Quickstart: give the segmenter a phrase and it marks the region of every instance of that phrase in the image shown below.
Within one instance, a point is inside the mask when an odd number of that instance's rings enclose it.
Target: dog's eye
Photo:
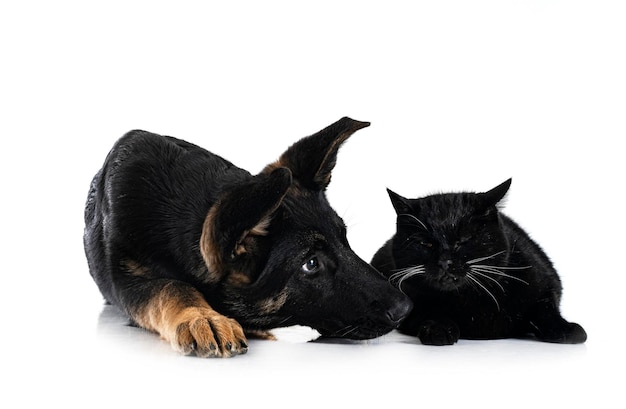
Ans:
[[[301,266],[302,271],[309,274],[312,273],[316,272],[320,267],[320,265],[319,261],[317,257],[311,257],[308,261]]]

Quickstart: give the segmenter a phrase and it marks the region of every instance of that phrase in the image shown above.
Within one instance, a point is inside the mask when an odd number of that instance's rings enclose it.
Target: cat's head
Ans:
[[[397,214],[397,229],[392,241],[392,250],[397,270],[390,278],[400,287],[405,280],[414,277],[436,289],[444,291],[455,290],[466,285],[477,285],[475,280],[476,265],[492,265],[507,252],[507,243],[501,227],[498,206],[506,194],[511,184],[511,178],[487,192],[475,193],[469,192],[436,194],[416,199],[407,199],[388,189],[389,196]],[[490,275],[482,271],[482,275]]]

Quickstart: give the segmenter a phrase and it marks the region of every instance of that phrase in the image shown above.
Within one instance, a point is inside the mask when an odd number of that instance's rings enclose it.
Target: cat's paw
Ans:
[[[546,342],[570,344],[584,343],[588,337],[583,327],[576,323],[565,322],[564,324],[538,330],[536,333],[537,338]]]
[[[185,310],[173,324],[174,332],[167,337],[174,349],[184,354],[189,354],[193,352],[200,357],[228,357],[239,354],[247,353],[247,341],[242,328],[235,320],[224,316],[210,309],[193,307]]]
[[[439,321],[429,320],[421,323],[417,335],[423,345],[434,345],[438,346],[447,345],[452,345],[457,342],[460,336],[460,331],[458,326],[452,321]]]

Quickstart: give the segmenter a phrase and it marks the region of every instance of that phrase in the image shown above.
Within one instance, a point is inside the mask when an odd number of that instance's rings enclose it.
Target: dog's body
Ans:
[[[84,244],[91,274],[106,300],[122,309],[137,325],[158,333],[177,350],[186,354],[194,352],[199,356],[228,356],[247,352],[246,333],[271,336],[266,329],[299,324],[317,329],[322,335],[363,339],[379,336],[395,328],[411,307],[411,302],[349,248],[344,223],[330,207],[325,195],[339,147],[352,133],[370,124],[344,118],[329,127],[294,144],[281,157],[256,176],[191,143],[142,131],[129,132],[117,142],[93,180],[86,205]]]

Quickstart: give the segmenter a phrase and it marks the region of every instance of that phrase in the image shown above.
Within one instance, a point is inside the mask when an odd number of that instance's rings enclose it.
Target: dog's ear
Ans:
[[[343,142],[356,131],[370,125],[370,123],[358,121],[345,117],[322,130],[300,140],[287,149],[280,157],[278,161],[267,166],[264,172],[268,172],[278,167],[285,167],[290,169],[295,180],[304,188],[315,190],[324,190],[329,184],[331,177],[331,173],[335,165],[338,151]]]
[[[256,239],[260,236],[266,235],[273,214],[280,205],[292,181],[292,176],[290,170],[285,168],[277,168],[270,173],[257,175],[251,181],[238,185],[224,193],[217,202],[210,210],[204,222],[200,242],[200,250],[208,270],[207,282],[218,282],[225,272],[225,265],[240,256],[249,252],[254,248]]]

